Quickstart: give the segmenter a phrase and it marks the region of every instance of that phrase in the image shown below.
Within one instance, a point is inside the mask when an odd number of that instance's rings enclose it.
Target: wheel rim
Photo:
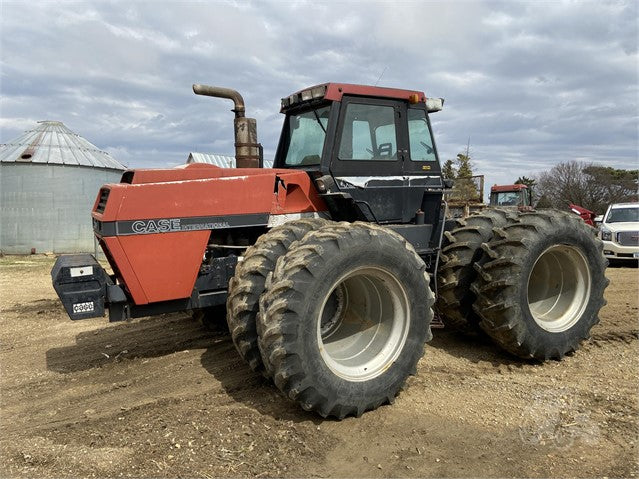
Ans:
[[[387,271],[377,268],[368,267],[355,270],[341,277],[323,300],[317,325],[317,334],[321,355],[325,363],[336,375],[351,381],[365,381],[378,376],[388,369],[400,354],[406,341],[409,327],[409,309],[407,295],[397,278]]]
[[[590,273],[586,259],[580,251],[575,247],[567,245],[556,245],[547,249],[539,256],[529,276],[527,288],[527,296],[529,309],[536,323],[544,330],[555,333],[568,330],[578,322],[585,310],[590,296],[591,282]]]

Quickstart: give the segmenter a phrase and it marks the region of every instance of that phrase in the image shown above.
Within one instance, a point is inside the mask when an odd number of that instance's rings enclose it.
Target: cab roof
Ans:
[[[417,95],[419,102],[425,102],[426,97],[424,92],[413,90],[398,89],[392,88],[342,83],[324,83],[302,89],[292,94],[291,96],[299,95],[303,92],[326,88],[322,98],[333,101],[341,101],[344,95],[368,96],[402,100],[410,100],[411,95]]]
[[[427,98],[424,92],[416,90],[410,90],[362,85],[358,85],[343,83],[325,83],[306,88],[283,98],[281,102],[281,112],[284,113],[289,109],[310,103],[317,100],[321,101],[325,100],[338,102],[342,101],[344,95],[355,96],[359,96],[367,98],[378,98],[405,101],[412,105],[419,104],[425,105],[428,112],[433,113],[442,110],[444,102],[444,98]]]
[[[491,192],[501,192],[518,191],[527,189],[527,186],[524,184],[512,184],[510,185],[493,185],[491,188]]]
[[[352,95],[367,96],[387,98],[402,100],[409,100],[412,95],[417,95],[419,102],[425,102],[426,97],[424,92],[413,90],[409,90],[372,86],[341,83],[326,83],[327,88],[325,98],[329,100],[340,101],[344,95]]]

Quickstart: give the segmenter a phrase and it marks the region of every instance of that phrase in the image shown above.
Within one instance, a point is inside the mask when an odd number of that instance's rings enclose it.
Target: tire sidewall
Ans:
[[[604,262],[600,259],[601,254],[595,242],[576,227],[569,224],[563,229],[544,235],[540,241],[536,241],[530,248],[523,259],[519,279],[519,301],[524,324],[527,330],[527,335],[546,345],[545,349],[554,348],[566,349],[566,345],[572,345],[577,341],[587,337],[592,326],[596,324],[600,305],[598,301],[605,286],[605,269]],[[528,305],[528,280],[537,261],[548,248],[558,245],[566,245],[574,248],[584,257],[590,276],[590,290],[587,304],[578,320],[568,329],[558,332],[547,331],[536,322]]]
[[[328,255],[321,260],[317,256],[308,267],[314,274],[313,279],[303,287],[312,292],[304,298],[304,307],[299,316],[304,319],[297,324],[296,331],[299,346],[298,357],[303,359],[303,367],[312,384],[319,390],[328,391],[339,391],[340,401],[355,404],[380,400],[394,395],[414,369],[417,362],[422,355],[430,320],[428,293],[429,285],[425,278],[423,270],[408,250],[401,245],[405,252],[399,252],[380,241],[378,236],[367,242],[355,242],[339,249],[339,253]],[[364,268],[373,268],[382,270],[391,275],[401,284],[405,291],[409,313],[409,324],[404,345],[395,362],[377,377],[362,381],[351,381],[338,376],[325,362],[320,352],[321,342],[317,325],[319,320],[324,300],[336,286],[339,279],[352,272]]]

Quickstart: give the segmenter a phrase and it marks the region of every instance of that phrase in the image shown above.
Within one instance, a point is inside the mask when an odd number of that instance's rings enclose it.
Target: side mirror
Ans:
[[[444,188],[447,189],[452,189],[454,185],[454,180],[449,178],[444,178],[443,180]]]

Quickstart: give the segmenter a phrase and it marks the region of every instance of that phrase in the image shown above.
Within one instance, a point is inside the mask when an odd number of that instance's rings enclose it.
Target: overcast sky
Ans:
[[[237,88],[245,98],[248,115],[258,119],[258,134],[267,158],[272,158],[281,129],[280,98],[305,87],[329,81],[370,84],[423,90],[429,96],[446,98],[445,109],[432,117],[442,162],[465,150],[468,138],[476,173],[486,174],[487,184],[513,182],[519,175],[531,175],[566,160],[576,159],[621,168],[638,167],[638,2],[468,2],[221,2],[14,2],[0,0],[1,143],[9,141],[42,120],[59,120],[130,167],[157,167],[184,163],[190,151],[233,155],[232,102],[193,95],[192,82]]]

